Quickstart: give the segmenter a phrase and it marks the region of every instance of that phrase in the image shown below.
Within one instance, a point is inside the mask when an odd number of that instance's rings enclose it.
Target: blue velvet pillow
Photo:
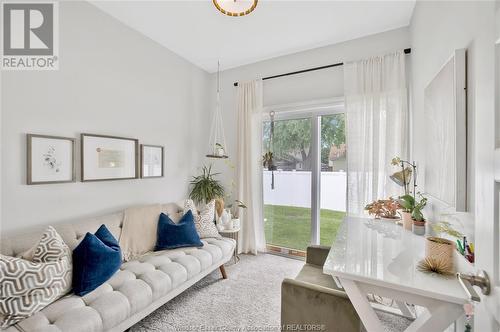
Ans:
[[[82,296],[92,291],[108,280],[120,268],[122,261],[120,246],[115,238],[108,230],[105,225],[101,225],[95,234],[87,233],[84,238],[73,251],[73,290],[76,295]]]
[[[192,211],[188,210],[176,225],[167,215],[161,213],[158,223],[157,234],[157,241],[155,251],[169,249],[184,247],[199,247],[203,246],[195,226]]]

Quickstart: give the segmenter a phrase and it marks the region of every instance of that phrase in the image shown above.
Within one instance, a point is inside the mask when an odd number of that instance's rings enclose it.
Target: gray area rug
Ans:
[[[281,281],[286,277],[295,277],[304,263],[301,261],[268,254],[256,255],[241,255],[241,260],[236,264],[226,266],[228,279],[222,280],[218,269],[135,325],[129,330],[135,332],[152,331],[165,332],[202,331],[206,332],[215,331],[279,331],[280,317],[280,303]],[[403,331],[410,322],[406,319],[388,314],[378,314],[387,330],[392,332]]]

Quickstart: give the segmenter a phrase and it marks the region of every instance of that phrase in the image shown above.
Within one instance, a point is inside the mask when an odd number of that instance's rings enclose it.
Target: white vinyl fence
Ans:
[[[264,204],[302,207],[311,208],[311,171],[274,171],[275,189],[271,189],[271,171],[263,171],[263,180]],[[321,197],[320,208],[346,212],[346,172],[321,172]]]

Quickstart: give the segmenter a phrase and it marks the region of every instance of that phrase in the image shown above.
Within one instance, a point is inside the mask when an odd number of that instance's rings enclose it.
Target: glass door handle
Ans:
[[[472,286],[478,286],[481,290],[483,295],[489,295],[491,290],[490,281],[488,276],[485,271],[480,270],[476,275],[470,274],[457,273],[457,278],[462,286],[466,292],[470,300],[477,302],[480,302],[480,298]]]

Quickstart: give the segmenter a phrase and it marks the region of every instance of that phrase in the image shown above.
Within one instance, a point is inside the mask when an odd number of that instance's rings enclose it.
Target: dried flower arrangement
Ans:
[[[365,210],[368,211],[369,215],[373,215],[377,219],[384,218],[398,220],[400,219],[397,213],[401,208],[401,206],[398,200],[391,198],[388,199],[375,201],[365,206]]]

